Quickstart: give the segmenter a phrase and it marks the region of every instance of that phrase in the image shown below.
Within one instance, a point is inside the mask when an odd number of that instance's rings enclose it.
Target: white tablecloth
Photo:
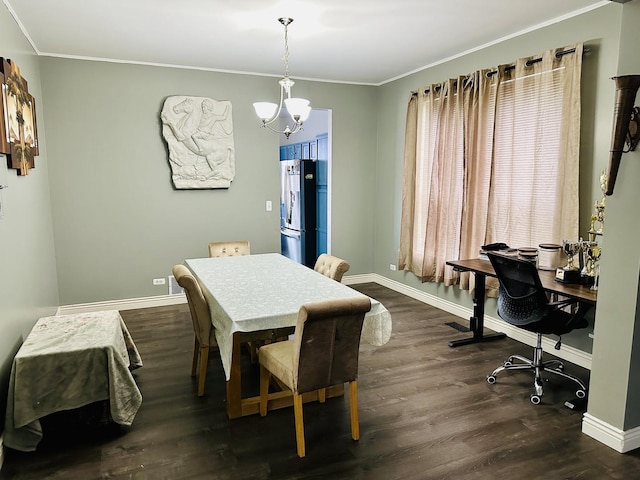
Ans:
[[[78,408],[102,400],[109,400],[111,417],[117,424],[130,425],[142,402],[142,396],[129,370],[143,366],[141,359],[118,310],[46,317],[39,319],[14,358],[10,379],[4,435],[4,445],[21,451],[34,451],[43,435],[39,419],[54,412]]]
[[[233,337],[233,332],[248,332],[295,326],[299,309],[302,304],[333,299],[355,297],[365,295],[341,283],[335,281],[281,255],[276,253],[229,257],[188,259],[184,262],[199,282],[209,303],[213,323],[227,381],[230,377]],[[371,299],[372,309],[365,317],[361,338],[368,343],[378,346],[389,342],[392,327],[391,316],[387,309],[375,299]]]

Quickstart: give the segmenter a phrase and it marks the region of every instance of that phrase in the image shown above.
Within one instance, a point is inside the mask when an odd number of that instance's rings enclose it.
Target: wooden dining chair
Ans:
[[[322,274],[341,283],[344,273],[350,269],[350,264],[346,261],[338,257],[324,253],[318,257],[314,266],[314,270]]]
[[[293,399],[297,452],[299,457],[305,457],[305,446],[302,401],[303,393],[318,391],[318,400],[323,403],[326,397],[326,388],[348,382],[352,439],[359,440],[359,424],[357,398],[357,378],[360,338],[365,314],[372,308],[369,297],[355,297],[305,304],[300,308],[293,339],[262,346],[258,351],[260,366],[260,415],[265,416],[267,412],[269,383],[272,375],[292,391]]]
[[[246,241],[237,241],[215,242],[210,242],[208,246],[210,257],[222,257],[227,256],[250,255],[250,243],[247,239]]]
[[[175,265],[172,270],[173,275],[180,286],[184,289],[187,299],[190,311],[195,336],[191,375],[195,377],[199,364],[197,396],[203,396],[204,392],[208,362],[209,350],[217,346],[208,303],[202,292],[199,284],[185,265]]]

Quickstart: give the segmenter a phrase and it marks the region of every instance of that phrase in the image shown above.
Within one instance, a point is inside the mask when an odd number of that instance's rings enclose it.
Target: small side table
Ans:
[[[85,313],[46,317],[39,319],[14,358],[10,378],[4,435],[4,444],[8,447],[23,451],[34,451],[43,436],[39,419],[55,412],[78,408],[98,401],[109,400],[111,417],[114,422],[130,426],[142,402],[142,396],[129,370],[142,367],[141,358],[125,324],[117,310]]]

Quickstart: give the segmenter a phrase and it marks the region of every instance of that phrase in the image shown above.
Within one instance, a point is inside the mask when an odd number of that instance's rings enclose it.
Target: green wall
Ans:
[[[48,159],[46,153],[46,135],[43,127],[40,133],[40,155],[35,158],[35,169],[30,170],[27,176],[18,177],[15,170],[9,170],[6,175],[7,189],[1,190],[5,208],[5,215],[0,222],[0,431],[4,423],[4,414],[9,373],[14,355],[38,317],[54,314],[58,305],[58,288],[56,275],[52,220],[50,205]],[[3,3],[0,10],[0,56],[10,59],[20,68],[22,76],[27,80],[29,90],[36,100],[36,111],[40,120],[43,110],[38,59],[9,14]],[[5,157],[0,154],[0,168],[4,169]]]
[[[279,204],[279,136],[260,127],[251,103],[277,96],[277,78],[52,58],[41,59],[46,129],[48,133],[52,202],[61,305],[167,294],[167,286],[152,286],[152,278],[170,275],[171,267],[187,258],[206,256],[209,240],[250,239],[253,253],[280,252],[279,210],[265,212],[265,200]],[[333,253],[349,258],[355,273],[371,272],[373,255],[373,198],[375,142],[368,140],[376,129],[375,87],[296,81],[296,94],[312,99],[314,106],[333,110]],[[159,115],[165,97],[173,95],[203,96],[232,102],[237,176],[228,190],[173,190]]]
[[[640,201],[640,189],[637,184],[640,177],[640,149],[623,154],[613,196],[607,198],[605,233],[602,267],[601,287],[598,293],[597,318],[593,354],[591,384],[600,387],[591,393],[588,410],[589,414],[622,430],[628,430],[640,426],[640,332],[637,327],[638,323],[640,255],[636,248],[628,248],[640,234],[640,223],[637,212]],[[616,67],[610,76],[640,74],[640,58],[637,51],[640,44],[640,4],[637,0],[624,5],[621,18],[620,39],[620,50]],[[640,97],[636,97],[636,106]]]

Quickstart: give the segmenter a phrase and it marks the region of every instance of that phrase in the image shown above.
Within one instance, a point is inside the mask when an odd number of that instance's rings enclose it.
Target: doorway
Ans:
[[[312,268],[318,256],[322,253],[330,253],[331,244],[331,111],[327,109],[313,109],[302,129],[288,139],[282,135],[280,145],[280,179],[281,191],[280,206],[281,254]],[[286,111],[280,118],[280,130],[284,129],[290,119]]]

